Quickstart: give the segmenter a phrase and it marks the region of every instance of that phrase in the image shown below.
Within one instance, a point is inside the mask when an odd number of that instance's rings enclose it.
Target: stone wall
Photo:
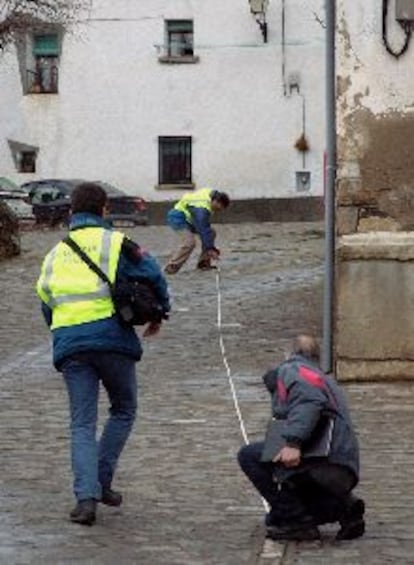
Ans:
[[[20,254],[20,245],[19,226],[17,218],[6,204],[0,201],[0,260]]]
[[[414,149],[414,111],[402,111],[376,115],[365,109],[356,109],[345,119],[346,135],[352,138],[357,137],[365,142],[359,146],[356,142],[351,155],[347,148],[347,144],[340,140],[339,147],[341,158],[337,187],[337,232],[339,236],[357,232],[388,231],[414,231],[414,160],[412,156]]]
[[[413,305],[414,269],[414,158],[414,107],[412,95],[414,88],[414,74],[410,71],[414,63],[414,46],[399,58],[393,57],[386,49],[382,39],[382,9],[377,0],[338,0],[337,43],[337,117],[338,129],[337,148],[338,158],[336,204],[337,261],[336,268],[335,335],[336,368],[339,377],[348,379],[403,378],[414,377]],[[388,21],[389,42],[397,49],[403,35],[390,10]]]
[[[414,232],[374,232],[365,234],[356,234],[343,237],[338,247],[336,345],[338,360],[337,367],[339,376],[343,379],[355,379],[414,378]]]

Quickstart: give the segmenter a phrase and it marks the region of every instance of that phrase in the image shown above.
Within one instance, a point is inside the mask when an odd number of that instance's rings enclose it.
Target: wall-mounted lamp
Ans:
[[[267,43],[268,33],[268,25],[266,21],[266,13],[269,2],[269,0],[249,0],[250,8],[252,14],[255,18],[259,26],[263,36],[264,43]]]

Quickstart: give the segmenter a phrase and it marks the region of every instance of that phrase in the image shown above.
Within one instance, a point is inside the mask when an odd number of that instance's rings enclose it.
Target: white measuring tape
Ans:
[[[217,325],[219,333],[219,342],[224,364],[226,371],[230,387],[234,405],[239,423],[242,436],[246,445],[249,445],[249,441],[244,422],[237,396],[237,395],[230,367],[226,353],[222,330],[222,300],[220,282],[220,269],[217,267],[216,278],[217,300]]]
[[[224,367],[225,367],[235,409],[239,423],[241,432],[245,445],[249,445],[250,443],[246,430],[236,391],[230,366],[227,358],[222,329],[222,300],[221,289],[220,268],[217,266],[216,277],[217,303],[217,324],[219,335],[219,341]],[[264,498],[261,498],[265,511],[268,512],[270,508],[267,502]]]

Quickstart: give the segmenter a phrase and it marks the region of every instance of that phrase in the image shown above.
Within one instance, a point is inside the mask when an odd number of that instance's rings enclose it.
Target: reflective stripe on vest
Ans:
[[[187,222],[192,223],[192,215],[189,209],[190,207],[201,208],[207,209],[210,213],[212,211],[211,204],[211,199],[212,189],[208,188],[204,188],[191,193],[187,193],[179,200],[173,208],[184,213],[186,218]]]
[[[64,243],[60,242],[48,255],[44,262],[37,287],[39,296],[53,310],[53,318],[52,329],[59,327],[67,326],[94,321],[112,316],[114,309],[108,285],[103,281]],[[71,236],[108,277],[110,281],[114,283],[123,239],[123,234],[100,228],[85,228],[71,233]]]

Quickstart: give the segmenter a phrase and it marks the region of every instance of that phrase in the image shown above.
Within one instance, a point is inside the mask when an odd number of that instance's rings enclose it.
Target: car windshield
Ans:
[[[58,200],[64,198],[69,198],[68,191],[54,185],[46,185],[39,186],[31,192],[31,199],[33,204],[46,203]]]
[[[0,177],[0,191],[14,192],[18,192],[20,193],[25,192],[19,186],[12,181],[4,177]]]

